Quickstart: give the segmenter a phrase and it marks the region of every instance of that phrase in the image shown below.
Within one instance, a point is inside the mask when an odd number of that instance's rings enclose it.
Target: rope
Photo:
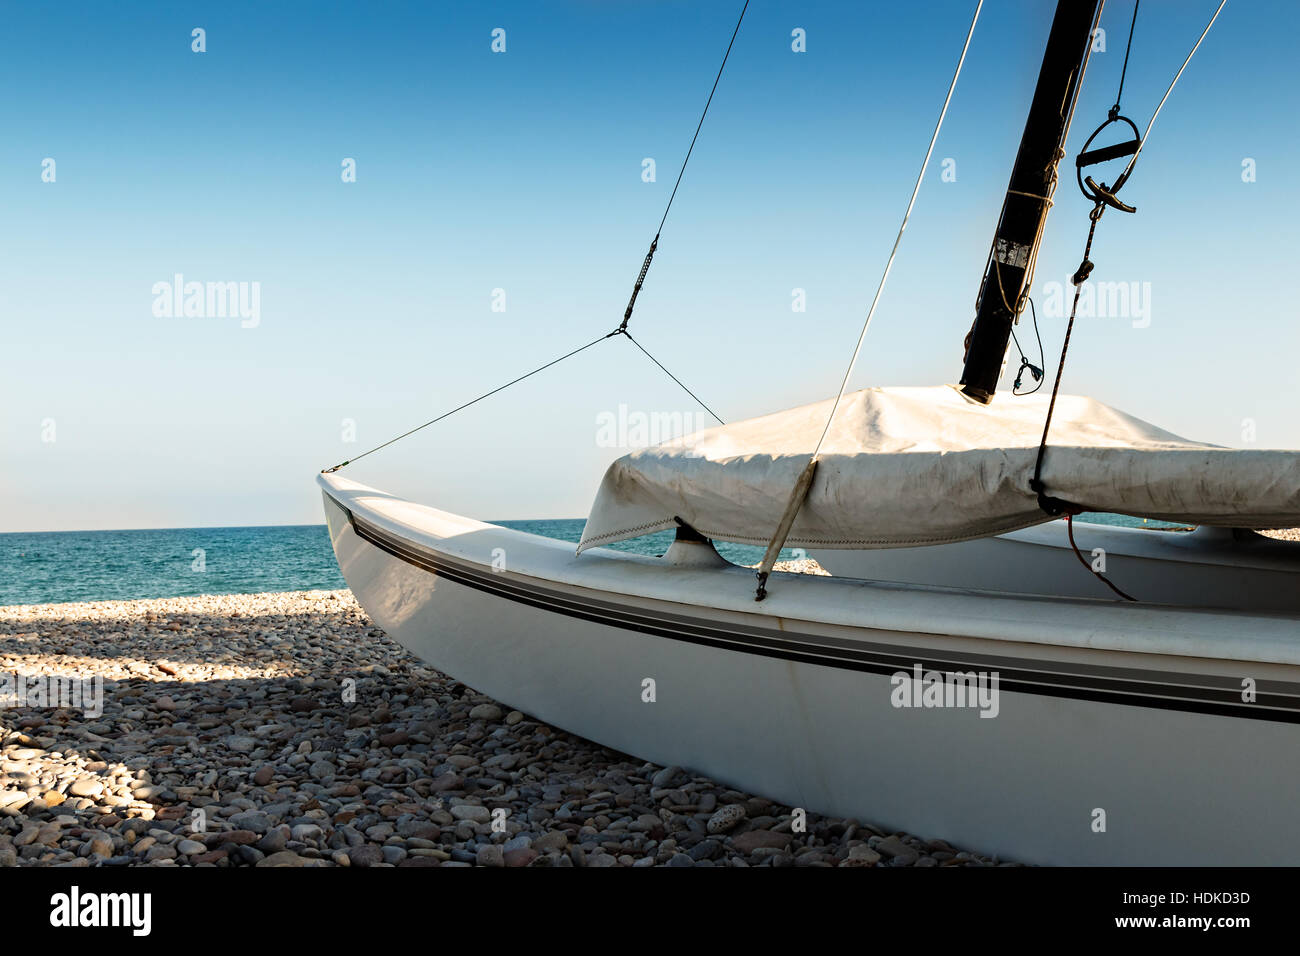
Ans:
[[[1083,283],[1087,281],[1094,268],[1090,254],[1098,223],[1106,208],[1106,203],[1098,199],[1089,215],[1090,225],[1082,261],[1072,280],[1076,288],[1036,460],[1034,475],[1029,487],[1037,494],[1039,506],[1049,515],[1066,517],[1069,541],[1078,559],[1117,595],[1128,601],[1137,601],[1115,585],[1101,573],[1092,569],[1075,544],[1073,533],[1073,516],[1081,511],[1079,507],[1047,494],[1042,478],[1042,470],[1050,428],[1071,340]],[[1179,79],[1226,4],[1226,0],[1221,0],[1210,20],[1178,70],[1153,114],[1123,174],[1116,181],[1116,188],[1126,182],[1159,114]],[[1108,115],[1113,121],[1119,114],[1120,104],[1138,6],[1136,1],[1116,102]]]
[[[830,429],[861,351],[867,330],[875,313],[916,200],[956,87],[982,7],[983,0],[978,1],[962,50],[908,203],[885,267],[826,422],[809,461],[796,484],[779,525],[769,544],[757,573],[758,583],[755,600],[763,600],[766,595],[766,582],[796,515],[810,487],[821,449]]]
[[[1084,566],[1112,591],[1125,600],[1137,603],[1137,599],[1126,593],[1111,581],[1101,572],[1095,570],[1092,566],[1083,556],[1074,539],[1073,526],[1074,512],[1066,513],[1067,531],[1069,542],[1076,556]]]
[[[1038,344],[1039,358],[1039,364],[1035,365],[1028,360],[1015,332],[1014,323],[1011,329],[1012,338],[1021,356],[1021,364],[1013,385],[1013,395],[1024,397],[1033,394],[1042,387],[1044,372],[1044,351],[1035,308],[1031,297],[1026,296],[1033,320],[1033,326]],[[1027,391],[1020,391],[1023,383],[1023,375],[1027,369],[1036,383],[1033,388]]]
[[[1093,264],[1089,257],[1097,225],[1105,209],[1105,204],[1098,200],[1089,217],[1091,221],[1082,262],[1073,279],[1076,289],[1066,329],[1060,358],[1037,455],[1034,476],[1030,483],[1031,490],[1037,493],[1039,506],[1048,514],[1056,518],[1072,506],[1062,500],[1047,495],[1041,476],[1047,441],[1061,382],[1063,370],[1070,344],[1083,283],[1092,272]]]
[[[1047,514],[1058,516],[1069,506],[1060,499],[1046,495],[1041,475],[1048,436],[1070,343],[1082,286],[1091,273],[1094,267],[1089,257],[1097,225],[1106,206],[1098,199],[1089,216],[1091,222],[1082,262],[1073,279],[1076,289],[1063,343],[1062,350],[1036,461],[1034,477],[1031,482],[1031,489],[1037,493],[1040,505]],[[1117,183],[1125,182],[1143,148],[1156,119],[1187,66],[1217,19],[1227,0],[1221,0],[1216,10],[1178,70],[1153,114],[1135,152]],[[1138,7],[1135,2],[1134,23]],[[1128,54],[1126,49],[1125,70],[1127,66]],[[1132,32],[1131,25],[1129,40],[1131,46]],[[1122,93],[1123,77],[1122,73],[1120,88]]]
[[[632,314],[634,306],[655,253],[660,236],[688,164],[700,132],[746,12],[750,0],[745,0],[730,41],[726,50],[682,165],[666,206],[658,228],[646,255],[627,306],[619,330],[625,331]]]

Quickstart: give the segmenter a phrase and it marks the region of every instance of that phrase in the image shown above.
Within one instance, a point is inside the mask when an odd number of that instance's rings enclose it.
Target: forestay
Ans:
[[[866,389],[844,397],[824,445],[814,482],[787,541],[792,546],[852,549],[902,547],[956,542],[1023,528],[1049,520],[1030,487],[1048,398],[997,395],[989,405],[976,404],[951,386]],[[1047,493],[1089,511],[1114,512],[1169,521],[1235,527],[1266,528],[1300,526],[1300,451],[1238,450],[1187,440],[1087,397],[1059,396],[1042,472]],[[713,539],[766,545],[827,420],[829,400],[703,431],[624,456],[608,467],[577,550],[675,527],[680,520]]]

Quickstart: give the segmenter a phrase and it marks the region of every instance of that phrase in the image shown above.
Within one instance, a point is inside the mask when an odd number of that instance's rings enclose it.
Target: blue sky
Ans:
[[[314,473],[616,326],[740,8],[735,2],[382,3],[170,3],[9,5],[0,39],[0,205],[0,503],[0,531],[320,522]],[[632,321],[635,334],[728,420],[832,395],[884,263],[973,10],[972,3],[752,2]],[[1294,267],[1300,86],[1294,76],[1300,8],[1289,2],[1232,0],[1165,108],[1125,195],[1139,215],[1104,217],[1094,251],[1095,278],[1149,288],[1149,326],[1113,316],[1080,320],[1063,389],[1088,394],[1191,438],[1241,446],[1247,418],[1261,447],[1300,447]],[[1040,0],[988,0],[944,130],[853,385],[955,382],[991,235],[1021,131],[1054,5]],[[693,412],[695,406],[626,342],[617,339],[353,466],[351,477],[455,511],[486,518],[583,516],[606,464],[620,453],[596,441],[602,412]],[[1147,0],[1140,13],[1123,106],[1142,125],[1214,8],[1211,0]],[[259,283],[260,319],[155,316],[153,287],[179,273],[189,281]],[[1114,99],[1131,5],[1111,0],[1104,16],[1108,52],[1094,56],[1070,138],[1071,158]],[[1034,289],[1067,279],[1081,256],[1088,205],[1067,180],[1050,219]],[[1040,312],[1049,364],[1054,365],[1065,321]],[[791,52],[792,29],[807,30],[807,53]],[[192,28],[206,29],[207,52],[191,52]],[[506,29],[506,53],[491,52],[491,30]],[[806,289],[807,312],[791,312],[792,289]],[[343,159],[356,159],[357,182],[341,182]],[[657,181],[642,182],[644,158],[657,160]],[[506,311],[492,311],[493,289],[505,289]],[[56,181],[42,182],[44,159],[55,160]],[[1255,160],[1256,182],[1242,182],[1246,158]],[[942,160],[954,160],[955,181],[942,181]],[[355,421],[356,442],[344,443],[344,419]]]

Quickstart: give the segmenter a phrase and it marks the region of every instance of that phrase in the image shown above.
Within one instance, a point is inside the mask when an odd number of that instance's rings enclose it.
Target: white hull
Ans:
[[[518,709],[620,751],[701,771],[731,785],[815,812],[851,817],[1027,862],[1130,865],[1291,864],[1300,851],[1300,626],[1295,615],[1261,615],[943,590],[804,576],[777,576],[767,602],[753,603],[751,572],[690,557],[691,546],[679,563],[595,548],[576,559],[571,546],[417,506],[332,475],[320,477],[333,546],[348,584],[371,618],[412,652],[448,674]],[[891,703],[891,675],[918,663],[948,670],[999,672],[998,714],[990,720],[972,708],[898,708]],[[1242,678],[1257,681],[1259,700],[1241,703]],[[641,699],[646,678],[655,681],[656,703]],[[1098,809],[1105,811],[1106,832],[1093,832]]]

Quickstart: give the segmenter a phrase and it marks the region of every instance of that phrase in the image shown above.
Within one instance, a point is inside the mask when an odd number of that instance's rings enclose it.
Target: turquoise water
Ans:
[[[586,519],[556,519],[552,520],[515,520],[493,522],[505,527],[576,543],[580,540]],[[611,549],[655,556],[663,555],[674,539],[675,531],[668,530],[608,545]],[[715,542],[716,548],[723,557],[736,564],[749,565],[759,563],[765,548],[749,545],[726,542]],[[793,560],[796,556],[792,549],[782,549],[780,560]]]
[[[0,534],[0,605],[134,599],[347,587],[335,561],[325,525],[233,528],[211,528]],[[584,519],[501,521],[503,526],[576,543],[585,524]],[[645,554],[661,555],[672,541],[673,532],[663,532],[612,545],[616,549]],[[731,560],[747,564],[758,562],[761,548],[720,543],[719,550]]]
[[[0,534],[0,605],[149,598],[345,587],[331,548],[325,525],[234,528],[214,528]]]
[[[347,587],[335,562],[325,526],[289,526],[0,534],[0,605],[151,598]],[[584,526],[584,519],[500,521],[502,526],[576,543]],[[662,554],[672,541],[673,532],[666,531],[611,545],[615,549],[650,555]],[[729,560],[742,566],[759,562],[762,548],[719,542],[717,548]],[[1086,519],[1108,524],[1143,525],[1143,521],[1115,515],[1087,515]],[[796,557],[790,549],[784,549],[782,560]],[[1148,527],[1168,527],[1156,521]]]

